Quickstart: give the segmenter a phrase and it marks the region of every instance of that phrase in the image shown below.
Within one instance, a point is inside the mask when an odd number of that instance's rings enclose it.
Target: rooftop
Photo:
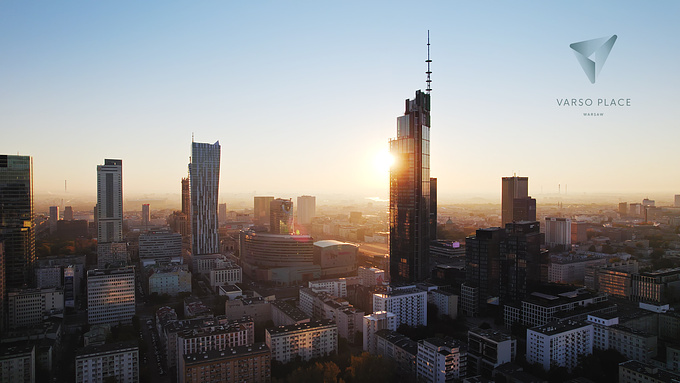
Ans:
[[[137,341],[128,341],[122,342],[111,343],[100,345],[91,345],[79,350],[76,354],[76,358],[85,358],[99,354],[110,353],[125,352],[134,351],[138,351],[138,345]]]
[[[12,359],[17,356],[21,356],[22,354],[31,353],[35,347],[31,344],[27,344],[22,342],[21,344],[13,344],[9,345],[4,343],[0,348],[0,360],[7,359]]]
[[[541,326],[536,327],[528,329],[527,331],[532,331],[540,333],[546,335],[550,336],[559,334],[565,332],[578,329],[589,326],[593,325],[590,323],[579,321],[569,321],[559,322],[553,321]]]
[[[186,364],[200,363],[232,357],[232,356],[237,357],[261,353],[269,353],[270,351],[264,342],[259,342],[251,345],[228,347],[223,350],[211,350],[203,352],[185,354],[184,359]]]
[[[386,329],[382,329],[376,332],[376,336],[380,337],[400,348],[412,355],[417,357],[417,342],[416,342],[404,335],[392,330]]]
[[[311,318],[301,310],[285,301],[276,300],[271,302],[272,306],[277,308],[294,321],[298,322],[307,319]]]
[[[476,328],[469,330],[469,333],[472,333],[487,339],[489,339],[495,342],[501,342],[513,339],[510,335],[491,329],[486,329]]]
[[[680,375],[672,372],[657,368],[651,365],[642,363],[634,360],[630,360],[619,364],[620,368],[630,370],[645,376],[653,378],[657,381],[671,383],[680,380]]]
[[[332,320],[328,319],[321,319],[323,320],[312,321],[310,322],[292,325],[275,327],[266,329],[266,332],[273,336],[276,335],[281,335],[287,333],[291,333],[301,331],[311,330],[319,328],[330,327],[338,327]]]

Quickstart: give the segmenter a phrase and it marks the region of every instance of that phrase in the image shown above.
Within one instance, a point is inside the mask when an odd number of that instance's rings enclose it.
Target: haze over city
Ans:
[[[454,202],[481,196],[498,202],[499,178],[515,173],[530,177],[529,193],[537,195],[568,191],[570,196],[632,194],[668,202],[680,188],[680,181],[670,169],[676,158],[673,148],[680,134],[676,128],[679,78],[677,2],[632,3],[592,2],[543,3],[433,2],[416,7],[409,3],[373,3],[312,4],[300,2],[242,4],[213,2],[190,5],[174,2],[85,4],[76,2],[0,3],[0,83],[4,84],[0,99],[1,152],[33,156],[35,194],[63,196],[66,179],[69,195],[95,196],[96,166],[106,158],[122,158],[126,199],[165,193],[179,194],[179,179],[186,175],[192,134],[197,142],[222,143],[220,201],[242,194],[300,195],[305,194],[387,198],[389,188],[386,161],[388,139],[395,136],[396,117],[403,114],[403,101],[425,86],[426,35],[430,29],[433,65],[431,175],[438,178],[440,200]],[[568,44],[615,34],[619,36],[595,84],[590,84]],[[630,99],[630,106],[557,106],[564,99]],[[585,117],[584,112],[605,114]]]

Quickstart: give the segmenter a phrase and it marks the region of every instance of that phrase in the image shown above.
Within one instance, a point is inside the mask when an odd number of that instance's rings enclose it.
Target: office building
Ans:
[[[2,242],[0,242],[0,319],[0,332],[4,331],[5,305],[6,288],[5,267],[5,261],[4,246]]]
[[[330,320],[321,320],[299,324],[265,329],[266,343],[270,350],[272,359],[285,364],[299,358],[304,361],[312,359],[331,355],[337,352],[337,346],[338,338],[337,325]]]
[[[323,278],[346,276],[352,274],[357,268],[357,258],[358,246],[353,244],[332,240],[323,240],[314,242],[314,264],[320,266]]]
[[[500,245],[505,236],[505,229],[495,228],[478,229],[475,236],[466,237],[466,279],[464,284],[461,288],[462,308],[468,316],[474,316],[478,314],[490,297],[500,297]]]
[[[104,323],[117,324],[120,322],[129,323],[135,314],[135,278],[134,267],[130,266],[122,268],[99,270],[91,270],[87,272],[88,316],[88,324],[106,324]]]
[[[392,282],[412,283],[426,279],[429,275],[430,205],[430,95],[418,90],[413,100],[406,100],[405,113],[397,119],[397,138],[390,140],[390,151],[395,160],[390,172],[390,206],[389,210],[390,228],[389,246],[390,262],[390,276]]]
[[[579,320],[585,320],[588,314],[604,313],[611,313],[616,311],[616,306],[607,304],[607,295],[590,293],[580,290],[558,294],[557,296],[538,292],[534,292],[521,301],[521,304],[516,303],[505,305],[504,310],[504,318],[505,324],[508,328],[515,323],[520,323],[529,327],[540,326],[552,321],[558,320],[562,317],[569,317],[571,313],[580,314]]]
[[[376,311],[371,314],[363,316],[363,350],[373,354],[377,353],[377,343],[376,334],[381,330],[386,330],[395,331],[398,327],[398,318],[394,313],[383,311]]]
[[[402,377],[406,381],[416,381],[417,365],[418,343],[403,335],[392,330],[384,329],[376,332],[375,334],[377,353],[387,359],[394,361],[397,376]]]
[[[550,247],[561,246],[568,250],[571,244],[572,235],[571,230],[572,227],[570,218],[561,218],[545,217],[545,244]]]
[[[15,382],[36,383],[36,350],[34,345],[22,344],[14,345],[0,345],[0,382],[6,382],[11,383]]]
[[[618,205],[618,211],[621,216],[625,216],[628,215],[629,212],[628,207],[628,203],[626,202],[620,202]]]
[[[97,345],[88,346],[77,352],[75,360],[76,380],[77,383],[95,382],[102,382],[110,380],[122,383],[135,383],[140,381],[139,372],[139,349],[136,341],[128,341],[109,344]]]
[[[438,221],[437,210],[437,178],[430,177],[430,237],[431,241],[437,240],[437,225]]]
[[[210,270],[209,273],[209,280],[211,288],[214,290],[219,286],[228,285],[232,285],[242,282],[242,268],[239,266],[231,262],[227,263],[220,263],[220,266]]]
[[[466,372],[467,354],[463,346],[457,341],[451,338],[430,338],[418,341],[417,370],[417,375],[422,381],[436,383],[447,383],[466,376]]]
[[[7,155],[0,155],[0,200],[2,204],[0,208],[0,242],[4,242],[4,259],[6,288],[20,288],[25,285],[30,285],[33,277],[33,269],[36,258],[35,251],[35,231],[33,201],[33,191],[32,160],[31,156]]]
[[[106,243],[97,243],[97,268],[102,269],[109,268],[126,267],[129,261],[129,255],[126,242],[110,242]]]
[[[123,238],[122,234],[123,228],[123,204],[122,181],[122,160],[118,159],[104,159],[104,165],[97,165],[97,216],[98,244],[117,242],[121,242]]]
[[[593,353],[593,324],[582,322],[568,321],[570,322],[551,322],[541,326],[527,329],[526,359],[529,364],[538,363],[547,371],[554,367],[564,367],[570,372],[577,366],[581,358]]]
[[[229,347],[221,351],[208,351],[186,354],[180,360],[178,371],[178,383],[209,383],[214,382],[237,383],[243,382],[262,383],[267,383],[271,381],[271,352],[264,342],[249,345]]]
[[[187,217],[191,217],[191,205],[190,178],[186,177],[181,179],[181,212],[185,214]]]
[[[517,340],[506,334],[490,329],[478,329],[468,330],[468,348],[467,371],[469,376],[480,375],[490,378],[494,369],[502,364],[513,362],[517,354]]]
[[[270,233],[275,234],[290,234],[294,233],[293,220],[293,203],[291,199],[284,199],[278,198],[271,201],[270,206]]]
[[[175,262],[179,263],[181,259],[182,241],[182,235],[178,233],[172,233],[164,231],[150,231],[139,235],[139,258],[142,263],[150,263],[157,262],[166,263]]]
[[[297,197],[297,223],[301,225],[307,225],[311,224],[312,220],[316,214],[316,196],[303,196]]]
[[[143,204],[142,207],[142,217],[141,215],[142,226],[147,229],[150,224],[151,219],[150,212],[150,205],[148,204]]]
[[[412,286],[406,286],[401,288],[390,288],[387,292],[373,293],[373,307],[374,311],[386,311],[397,315],[397,326],[404,324],[415,327],[420,325],[427,326],[427,292]]]
[[[66,206],[64,210],[64,212],[63,219],[66,221],[73,221],[74,219],[74,214],[72,206]]]
[[[192,255],[214,254],[219,253],[218,216],[218,201],[220,166],[220,158],[221,148],[218,140],[213,144],[192,142],[192,155],[189,167],[190,182],[191,212]]]
[[[656,365],[643,363],[635,360],[629,360],[619,364],[619,383],[674,383],[680,381],[680,374],[662,369],[658,368]]]
[[[536,221],[536,201],[528,195],[528,177],[522,177],[515,176],[511,177],[502,177],[502,226],[515,221]]]
[[[15,328],[28,327],[42,324],[44,317],[53,314],[63,314],[64,308],[64,294],[63,290],[52,288],[46,289],[18,289],[7,292],[8,311],[8,328]]]
[[[271,203],[275,198],[272,196],[254,196],[254,215],[253,220],[255,225],[262,226],[269,226],[270,222],[270,209]]]
[[[49,209],[49,226],[50,234],[55,234],[57,229],[57,223],[59,219],[59,207],[57,206],[50,206]]]

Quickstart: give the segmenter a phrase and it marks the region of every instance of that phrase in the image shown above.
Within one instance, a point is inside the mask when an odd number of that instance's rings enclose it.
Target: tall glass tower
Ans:
[[[7,155],[0,155],[0,242],[4,242],[4,251],[5,279],[7,288],[20,288],[32,281],[33,271],[35,260],[35,232],[33,202],[32,165],[32,160],[31,156]]]
[[[391,281],[409,283],[423,280],[428,277],[429,266],[430,216],[430,95],[418,90],[413,100],[406,100],[405,114],[397,118],[397,138],[390,141],[390,151],[395,160],[390,173],[390,273]]]
[[[122,160],[118,159],[104,159],[104,165],[97,165],[97,216],[98,244],[117,242],[122,242],[123,238],[123,205],[122,182]]]
[[[218,215],[218,202],[220,159],[221,148],[218,140],[213,144],[192,142],[192,155],[189,167],[191,208],[192,251],[194,255],[219,254]]]

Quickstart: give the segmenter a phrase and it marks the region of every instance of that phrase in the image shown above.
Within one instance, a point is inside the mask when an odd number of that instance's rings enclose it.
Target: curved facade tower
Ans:
[[[405,114],[397,119],[398,130],[396,139],[390,140],[390,151],[395,161],[390,172],[390,274],[391,282],[406,283],[424,280],[429,274],[430,210],[430,95],[418,90],[413,100],[406,100]]]
[[[218,141],[213,144],[192,142],[192,157],[189,166],[191,210],[192,254],[197,255],[214,254],[219,253],[218,214],[218,197],[221,148]]]

